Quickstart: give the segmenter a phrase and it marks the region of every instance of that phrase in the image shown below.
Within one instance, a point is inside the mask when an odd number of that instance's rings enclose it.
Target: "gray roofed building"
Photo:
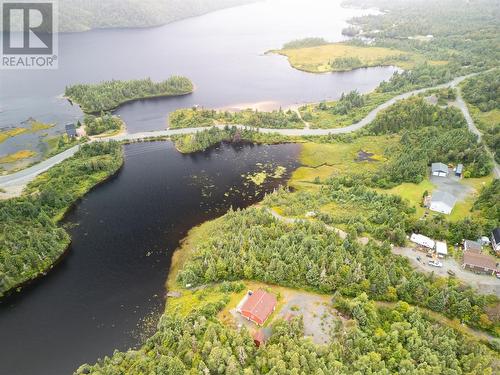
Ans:
[[[431,200],[430,210],[438,212],[445,214],[450,214],[456,202],[456,198],[452,195],[446,192],[438,191],[433,193]]]
[[[485,273],[494,273],[498,272],[495,258],[491,256],[483,254],[470,252],[465,252],[463,258],[462,267],[472,270],[476,272]]]
[[[448,174],[448,167],[447,165],[443,163],[438,162],[436,163],[432,163],[431,168],[431,172],[433,176],[435,176],[446,177]]]
[[[73,138],[77,136],[76,128],[75,124],[67,124],[66,126],[65,124],[66,135],[67,133],[68,137]]]
[[[482,245],[478,242],[470,240],[465,240],[464,243],[464,251],[468,252],[481,253],[482,249]]]
[[[461,177],[463,173],[463,164],[458,164],[455,170],[455,175],[459,177]]]

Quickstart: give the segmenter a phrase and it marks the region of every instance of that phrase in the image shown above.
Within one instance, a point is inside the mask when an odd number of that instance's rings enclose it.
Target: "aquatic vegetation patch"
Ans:
[[[13,153],[0,157],[0,164],[4,164],[13,163],[30,158],[31,158],[37,155],[35,151],[29,150],[21,150],[14,153]]]

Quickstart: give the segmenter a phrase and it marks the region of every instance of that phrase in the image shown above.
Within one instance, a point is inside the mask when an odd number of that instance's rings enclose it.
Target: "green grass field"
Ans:
[[[405,199],[409,201],[410,205],[415,207],[417,212],[416,213],[416,217],[422,217],[425,211],[425,208],[421,207],[424,192],[427,191],[431,194],[436,187],[428,180],[430,179],[426,179],[419,184],[408,183],[404,183],[393,188],[386,190],[381,189],[377,189],[377,191],[389,194],[398,195]]]
[[[318,185],[313,184],[316,178],[322,181],[334,175],[358,173],[365,173],[374,172],[383,165],[386,160],[384,156],[386,148],[399,142],[399,136],[395,135],[389,136],[371,136],[361,137],[350,143],[338,142],[328,144],[308,142],[303,145],[300,155],[300,161],[302,165],[294,172],[290,181],[290,185],[295,188],[312,189],[318,188]],[[356,161],[360,150],[374,154],[371,158],[376,161]]]
[[[348,71],[356,68],[367,67],[395,65],[404,69],[411,69],[417,64],[425,61],[424,56],[395,49],[365,46],[355,46],[344,43],[332,43],[313,47],[285,49],[271,51],[287,57],[291,65],[296,69],[316,73],[320,73],[338,71]],[[354,59],[357,63],[339,66],[334,63],[342,59]],[[442,64],[447,63],[442,61],[428,62],[434,64]]]

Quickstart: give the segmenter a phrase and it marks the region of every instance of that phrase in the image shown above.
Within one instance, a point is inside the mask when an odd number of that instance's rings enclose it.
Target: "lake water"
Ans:
[[[69,374],[85,362],[93,363],[100,357],[111,354],[115,348],[124,350],[135,345],[155,327],[157,315],[164,309],[165,282],[167,278],[172,252],[189,229],[207,220],[220,216],[230,208],[245,207],[261,199],[264,194],[285,183],[295,165],[300,146],[292,144],[267,146],[241,145],[224,145],[206,152],[186,156],[178,153],[170,142],[135,143],[125,147],[126,159],[124,167],[116,176],[87,195],[64,220],[73,239],[67,257],[45,277],[0,303],[0,375],[50,375]],[[264,185],[257,187],[247,179],[248,174],[264,170],[272,173],[278,165],[285,166],[288,172],[280,178],[269,178]]]
[[[0,303],[0,375],[55,375],[71,373],[78,365],[112,353],[114,348],[124,350],[138,344],[164,305],[164,283],[167,277],[171,253],[190,228],[199,223],[223,214],[230,207],[244,207],[261,199],[263,191],[270,191],[287,178],[270,180],[256,196],[255,188],[243,175],[281,164],[291,170],[296,164],[298,145],[254,146],[222,146],[207,152],[188,156],[179,154],[169,142],[126,145],[126,163],[118,175],[86,196],[69,215],[66,221],[73,240],[68,256],[44,278]],[[364,92],[369,91],[391,76],[395,69],[389,67],[357,70],[349,73],[315,75],[293,70],[283,57],[263,53],[293,39],[320,36],[333,41],[342,40],[340,33],[348,18],[367,12],[340,8],[338,0],[270,0],[217,12],[152,29],[104,30],[61,35],[59,69],[55,71],[0,71],[0,127],[17,126],[29,117],[58,124],[48,132],[54,134],[61,131],[65,123],[80,118],[81,111],[58,97],[69,84],[113,79],[152,78],[159,81],[177,73],[191,78],[197,87],[195,93],[185,97],[149,100],[127,104],[116,112],[126,120],[129,132],[166,128],[169,111],[196,104],[208,107],[235,107],[246,103],[267,102],[270,108],[339,97],[342,92],[354,89]],[[0,144],[0,156],[24,148],[38,148],[38,135],[27,134]]]
[[[391,67],[363,69],[342,73],[317,75],[292,69],[284,57],[276,55],[265,55],[266,51],[278,48],[290,40],[307,37],[322,37],[332,41],[342,40],[341,30],[347,25],[346,19],[373,11],[341,8],[339,0],[267,0],[244,6],[223,10],[160,27],[143,29],[98,30],[82,33],[60,34],[59,69],[52,71],[0,71],[0,127],[18,126],[29,117],[45,122],[56,123],[56,127],[48,132],[52,134],[62,131],[65,123],[75,121],[81,117],[81,110],[59,97],[67,85],[78,83],[92,83],[112,79],[134,79],[148,77],[160,81],[172,75],[188,76],[196,86],[196,92],[189,96],[141,101],[125,105],[116,112],[124,118],[130,132],[164,129],[167,125],[168,114],[175,109],[198,105],[208,107],[232,107],[259,102],[267,103],[266,108],[275,108],[292,104],[338,98],[344,92],[356,89],[362,92],[372,91],[382,80],[389,79],[395,69]],[[25,148],[41,150],[37,135],[27,134],[0,144],[0,156]]]

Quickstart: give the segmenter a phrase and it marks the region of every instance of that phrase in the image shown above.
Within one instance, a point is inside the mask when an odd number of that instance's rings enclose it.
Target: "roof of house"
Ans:
[[[482,245],[478,242],[470,240],[465,240],[464,243],[464,248],[465,250],[474,252],[479,253],[482,251]]]
[[[436,241],[436,252],[439,254],[447,255],[448,253],[447,244],[444,242]]]
[[[456,171],[454,172],[461,174],[463,171],[463,164],[458,164],[456,168]]]
[[[240,309],[241,313],[248,313],[258,318],[263,323],[272,312],[277,302],[276,298],[272,293],[268,293],[261,289],[259,289],[247,298],[244,302]]]
[[[500,228],[495,228],[492,233],[492,236],[496,244],[499,244],[500,242]]]
[[[432,163],[431,168],[432,172],[438,172],[440,171],[448,173],[448,167],[446,164],[439,162],[435,162],[437,163]]]
[[[75,136],[77,135],[76,131],[76,127],[75,124],[68,124],[64,126],[67,134],[71,136]]]
[[[438,191],[437,191],[433,193],[431,201],[434,203],[439,202],[443,203],[449,207],[453,208],[456,202],[456,198],[452,195],[446,192]]]
[[[429,247],[427,248],[433,249],[435,245],[435,241],[423,235],[413,233],[410,238],[411,241],[418,244],[422,246]]]
[[[486,269],[493,270],[497,270],[496,263],[496,259],[489,255],[471,252],[464,252],[463,265],[467,265],[479,267]]]

